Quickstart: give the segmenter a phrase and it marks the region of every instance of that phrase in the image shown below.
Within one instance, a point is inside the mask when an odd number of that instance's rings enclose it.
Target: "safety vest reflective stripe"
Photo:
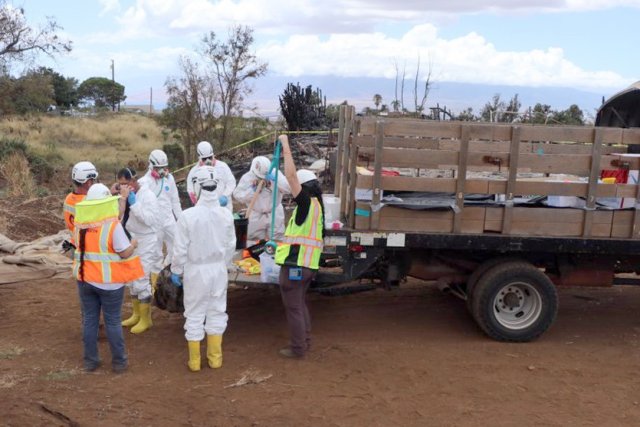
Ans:
[[[299,245],[304,245],[321,248],[323,247],[323,241],[314,238],[310,238],[299,236],[295,237],[285,236],[282,241],[287,244],[294,245],[292,244]]]
[[[84,252],[84,260],[109,263],[110,262],[117,262],[121,260],[120,256],[116,254],[109,254],[90,252]],[[78,260],[80,260],[80,254],[76,252],[73,256]]]
[[[106,226],[101,227],[99,242],[99,249],[101,253],[105,254],[109,254],[109,245],[110,237],[112,236],[116,222],[111,222],[108,227]],[[102,262],[102,276],[105,282],[110,283],[112,275],[111,272],[111,267],[110,263],[106,263]]]
[[[66,203],[63,206],[63,210],[71,214],[75,214],[75,206],[70,205]]]

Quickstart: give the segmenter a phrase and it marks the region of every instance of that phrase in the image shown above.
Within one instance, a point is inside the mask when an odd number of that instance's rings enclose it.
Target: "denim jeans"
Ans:
[[[121,323],[121,311],[124,295],[124,287],[113,290],[103,290],[83,281],[78,281],[78,289],[82,310],[84,357],[84,365],[85,369],[93,370],[101,363],[98,351],[98,333],[100,312],[102,309],[106,332],[112,356],[112,368],[117,369],[127,368],[128,361]]]

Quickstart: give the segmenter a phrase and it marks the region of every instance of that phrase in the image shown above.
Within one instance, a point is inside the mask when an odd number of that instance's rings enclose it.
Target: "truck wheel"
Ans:
[[[484,273],[474,286],[471,296],[471,304],[472,314],[478,325],[489,337],[501,341],[524,342],[530,341],[536,338],[546,331],[555,319],[557,313],[558,301],[556,290],[554,285],[546,275],[530,263],[516,261],[503,263],[495,266]]]
[[[503,263],[521,261],[521,260],[517,258],[498,257],[496,258],[491,258],[485,261],[478,266],[472,273],[467,280],[466,287],[466,294],[467,296],[466,303],[467,308],[471,314],[472,310],[471,302],[474,288],[478,281],[484,273],[498,265]]]

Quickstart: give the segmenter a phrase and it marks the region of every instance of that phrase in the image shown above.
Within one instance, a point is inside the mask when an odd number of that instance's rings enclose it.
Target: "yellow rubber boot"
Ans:
[[[152,290],[151,292],[154,296],[157,289],[157,283],[159,275],[158,273],[151,273],[150,276],[150,281]]]
[[[222,335],[207,335],[207,355],[208,365],[212,368],[216,369],[222,367],[222,350],[221,346],[222,342]]]
[[[201,367],[200,341],[188,341],[189,358],[188,362],[188,366],[191,371],[194,372],[200,371]]]
[[[140,313],[139,306],[140,308],[140,303],[138,299],[134,297],[132,300],[132,304],[133,312],[130,317],[125,320],[124,319],[121,323],[122,326],[127,327],[133,326],[137,324],[139,322],[140,318]]]
[[[140,318],[137,324],[131,328],[130,332],[136,334],[142,333],[147,330],[152,326],[151,315],[151,310],[150,303],[140,303],[139,306]]]

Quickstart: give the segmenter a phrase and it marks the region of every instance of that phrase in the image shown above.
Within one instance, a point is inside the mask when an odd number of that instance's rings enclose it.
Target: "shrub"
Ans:
[[[37,182],[48,182],[54,174],[54,169],[47,159],[39,155],[28,150],[26,143],[24,141],[8,139],[0,140],[0,162],[4,163],[6,159],[10,158],[14,153],[19,153],[27,160],[26,168],[31,170]]]
[[[185,166],[185,153],[183,148],[180,144],[176,143],[169,144],[164,144],[162,149],[167,155],[170,166],[174,169],[180,168]]]
[[[7,195],[12,196],[19,196],[27,198],[32,198],[36,192],[36,188],[29,166],[29,162],[23,153],[19,151],[16,151],[4,157],[0,165],[0,171],[7,182]]]

